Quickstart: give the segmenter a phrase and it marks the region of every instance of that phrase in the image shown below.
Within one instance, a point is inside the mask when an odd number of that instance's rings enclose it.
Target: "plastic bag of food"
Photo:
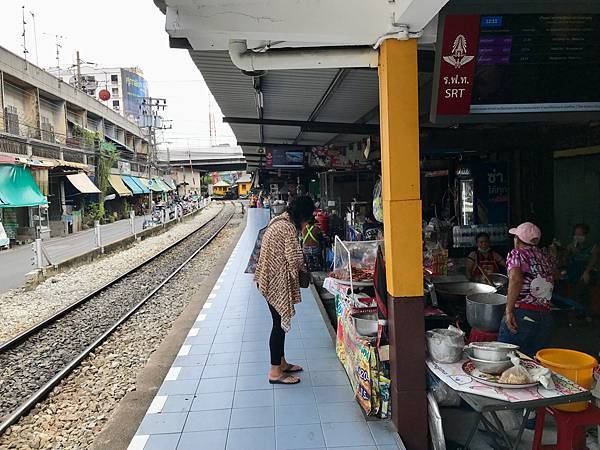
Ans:
[[[512,355],[510,359],[514,366],[506,370],[502,373],[499,379],[499,383],[512,384],[526,384],[531,383],[531,379],[527,370],[527,369],[520,364],[520,359],[516,356]]]
[[[373,193],[373,214],[375,218],[378,222],[384,222],[383,213],[382,188],[382,183],[380,178],[375,185]]]
[[[434,329],[426,332],[427,347],[430,355],[434,361],[442,363],[454,363],[460,361],[462,357],[464,346],[464,339],[465,335],[463,331],[453,326],[449,326],[448,329]]]

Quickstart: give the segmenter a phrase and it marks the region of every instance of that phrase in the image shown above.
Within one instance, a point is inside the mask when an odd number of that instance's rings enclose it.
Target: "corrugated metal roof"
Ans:
[[[261,78],[261,88],[263,92],[264,118],[295,120],[307,120],[309,116],[327,89],[338,69],[317,69],[315,70],[284,70],[270,72]]]
[[[201,72],[203,77],[225,116],[230,116],[257,117],[255,96],[252,84],[252,78],[243,74],[231,61],[227,52],[217,51],[189,51],[192,59]]]
[[[341,122],[352,123],[374,108],[379,104],[379,96],[378,77],[377,70],[361,69],[352,69],[317,116],[316,120],[330,122]]]
[[[307,120],[331,84],[338,71],[337,69],[271,71],[260,77],[261,90],[263,94],[263,116],[267,119],[296,120]],[[208,86],[225,116],[257,118],[256,99],[252,78],[243,74],[231,61],[226,51],[190,51],[192,58],[200,70]],[[347,75],[326,101],[315,120],[321,121],[353,123],[378,106],[378,79],[376,70],[350,69]],[[300,132],[300,127],[263,125],[263,142],[293,143]],[[355,142],[364,137],[355,135],[336,135],[331,133],[303,132],[298,143],[305,145],[322,145],[334,139],[338,142]],[[260,142],[260,125],[230,124],[239,142]],[[244,153],[256,154],[257,147],[243,147]],[[377,124],[377,117],[368,121]]]

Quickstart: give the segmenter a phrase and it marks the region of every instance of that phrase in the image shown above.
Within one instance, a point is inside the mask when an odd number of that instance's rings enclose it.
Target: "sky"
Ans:
[[[25,6],[27,60],[43,68],[56,67],[56,35],[61,36],[60,65],[63,70],[69,68],[75,62],[75,52],[79,50],[81,60],[96,63],[101,67],[140,67],[148,83],[150,96],[166,98],[168,107],[164,118],[172,120],[173,129],[164,131],[164,139],[159,133],[157,141],[167,141],[170,148],[205,147],[210,145],[209,122],[209,91],[200,73],[186,50],[169,48],[168,35],[165,30],[165,17],[151,0],[2,0],[0,23],[0,46],[23,57],[23,31],[22,6]],[[235,138],[229,126],[222,122],[222,115],[213,97],[212,106],[217,133],[212,142],[235,144]]]

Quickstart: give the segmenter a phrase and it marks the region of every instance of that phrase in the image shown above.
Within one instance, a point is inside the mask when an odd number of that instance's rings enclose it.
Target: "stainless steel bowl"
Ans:
[[[370,336],[368,337],[376,336],[378,331],[378,318],[376,314],[366,313],[361,313],[352,315],[352,320],[353,318],[355,328],[358,334],[362,336]]]
[[[486,294],[470,294],[466,296],[466,308],[467,320],[471,327],[481,330],[490,332],[494,332],[498,331],[505,310],[505,306],[507,302],[507,297],[496,293],[488,293]]]
[[[492,361],[506,361],[509,357],[509,353],[514,352],[520,347],[516,345],[498,342],[477,342],[469,344],[469,346],[473,351],[473,357],[481,360]]]
[[[482,293],[496,293],[496,288],[487,284],[471,282],[456,282],[454,283],[435,283],[435,289],[438,296],[447,301],[453,301],[464,300],[467,295]]]
[[[489,361],[476,358],[473,355],[473,350],[472,348],[465,349],[465,353],[479,371],[484,373],[496,375],[502,374],[502,373],[513,365],[510,359],[505,360],[501,361]]]

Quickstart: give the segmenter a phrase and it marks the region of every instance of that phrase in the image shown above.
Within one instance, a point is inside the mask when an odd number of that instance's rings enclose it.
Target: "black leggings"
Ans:
[[[277,311],[269,304],[268,304],[272,317],[273,325],[269,341],[271,365],[277,366],[281,365],[281,360],[284,355],[285,333],[281,326],[281,317]]]

